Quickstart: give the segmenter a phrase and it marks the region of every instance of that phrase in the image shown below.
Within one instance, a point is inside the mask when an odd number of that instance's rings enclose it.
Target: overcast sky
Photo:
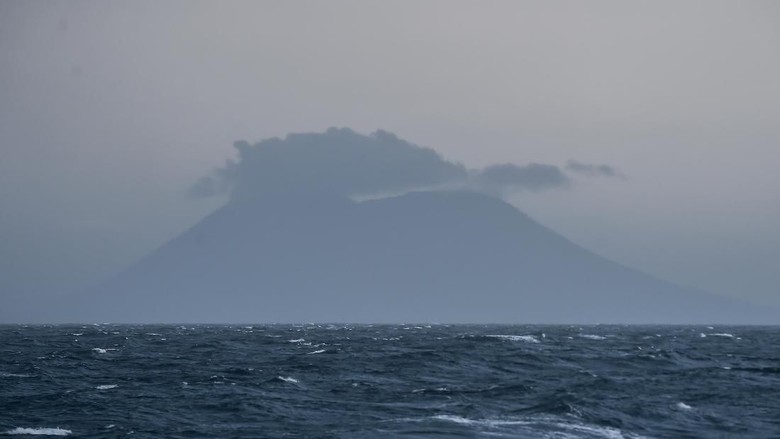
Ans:
[[[599,178],[572,171],[574,182],[557,190],[518,192],[510,200],[539,221],[604,256],[676,282],[762,303],[780,305],[780,5],[769,1],[460,2],[454,1],[253,2],[137,1],[4,1],[0,4],[0,296],[58,293],[118,270],[199,220],[225,199],[187,197],[190,186],[236,154],[231,143],[342,126],[367,134],[381,128],[473,169],[496,163],[549,163],[564,167],[569,160],[610,165],[621,178]]]

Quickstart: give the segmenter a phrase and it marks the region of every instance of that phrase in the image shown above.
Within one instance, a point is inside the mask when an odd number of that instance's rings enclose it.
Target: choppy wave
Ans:
[[[111,351],[115,351],[118,349],[112,348],[104,348],[96,347],[91,350],[99,354],[105,354]]]
[[[5,432],[5,434],[10,435],[38,435],[61,436],[66,436],[72,434],[72,431],[64,429],[58,428],[26,428],[19,427]]]
[[[327,351],[324,349],[321,349],[313,351],[306,353],[310,355],[313,354],[319,354],[324,353]]]
[[[518,341],[532,343],[540,343],[539,339],[532,335],[501,335],[503,334],[496,335],[490,334],[485,337],[502,339],[512,341]]]
[[[278,376],[277,379],[278,379],[285,382],[290,383],[298,384],[299,382],[298,380],[292,377],[290,377]]]
[[[562,326],[436,325],[356,325],[332,324],[234,326],[206,325],[168,326],[152,325],[48,326],[0,326],[0,435],[71,435],[75,437],[227,437],[239,439],[262,437],[394,438],[399,437],[551,438],[776,437],[780,399],[772,397],[780,386],[780,327]],[[86,334],[76,342],[73,334]]]
[[[524,434],[530,437],[557,438],[581,438],[632,439],[644,439],[644,436],[623,431],[613,427],[590,425],[574,420],[551,416],[546,416],[517,419],[506,418],[498,419],[471,419],[455,415],[435,415],[433,419],[481,429],[484,432],[501,431],[510,432],[515,435]]]
[[[32,376],[28,374],[23,374],[6,372],[0,371],[0,378],[28,378]]]

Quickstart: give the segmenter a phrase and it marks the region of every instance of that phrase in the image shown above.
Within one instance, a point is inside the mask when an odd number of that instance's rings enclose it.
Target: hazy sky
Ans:
[[[566,188],[516,194],[511,201],[536,219],[598,253],[669,280],[780,306],[780,3],[768,1],[460,2],[453,1],[253,2],[135,1],[51,2],[0,1],[0,291],[2,295],[55,293],[121,268],[194,223],[222,201],[187,197],[188,187],[236,154],[231,143],[344,125],[364,134],[382,128],[472,168],[498,163],[606,163],[626,178],[579,178]]]

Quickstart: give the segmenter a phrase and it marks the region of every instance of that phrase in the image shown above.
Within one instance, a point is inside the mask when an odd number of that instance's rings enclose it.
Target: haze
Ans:
[[[44,298],[60,294],[120,270],[184,230],[225,202],[226,196],[193,197],[193,185],[235,156],[234,140],[256,141],[293,132],[323,131],[332,126],[346,126],[364,134],[383,128],[472,169],[499,163],[542,163],[566,169],[572,183],[540,190],[513,191],[504,197],[540,222],[596,253],[671,281],[762,304],[780,305],[780,193],[780,5],[773,2],[432,2],[61,2],[3,1],[0,10],[0,308],[24,296]]]

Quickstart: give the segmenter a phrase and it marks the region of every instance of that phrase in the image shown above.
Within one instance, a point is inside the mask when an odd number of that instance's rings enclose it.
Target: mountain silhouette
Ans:
[[[383,130],[366,137],[348,129],[330,129],[323,133],[293,134],[256,143],[236,142],[239,158],[197,183],[193,195],[204,196],[230,190],[230,202],[132,266],[55,308],[53,320],[137,322],[416,322],[591,323],[733,323],[770,322],[777,318],[769,311],[742,302],[676,286],[595,255],[545,227],[499,198],[504,191],[545,189],[570,186],[569,176],[557,166],[533,163],[524,166],[501,164],[474,171],[447,161],[432,150],[411,144]],[[363,202],[353,201],[366,194],[375,196]]]
[[[155,322],[411,322],[642,323],[754,322],[769,317],[753,306],[738,301],[684,289],[604,259],[568,241],[501,200],[474,191],[415,191],[404,195],[356,203],[346,198],[323,196],[270,197],[249,202],[231,202],[127,270],[94,288],[78,307],[85,318],[106,321]]]

